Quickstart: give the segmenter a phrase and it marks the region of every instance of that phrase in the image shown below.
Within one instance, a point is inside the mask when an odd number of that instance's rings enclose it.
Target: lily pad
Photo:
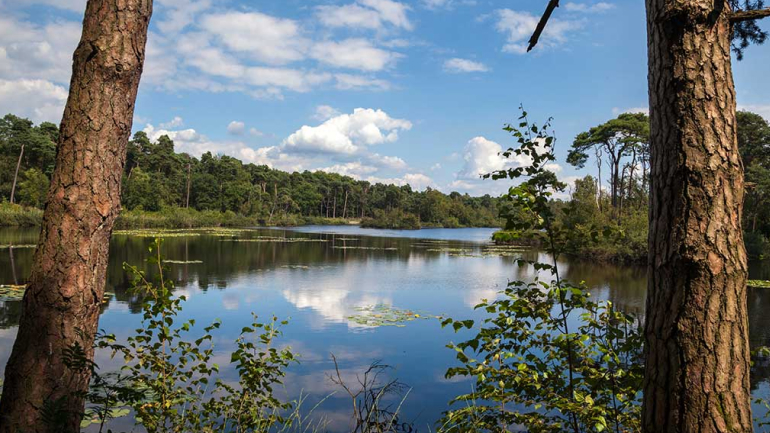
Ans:
[[[21,301],[26,290],[26,285],[0,285],[0,301]]]
[[[359,325],[371,327],[393,326],[398,327],[404,327],[406,322],[423,319],[432,319],[440,317],[424,313],[406,309],[400,309],[387,305],[379,304],[377,305],[357,307],[354,309],[359,313],[347,317],[348,320]]]
[[[389,247],[372,247],[352,246],[333,246],[334,249],[353,250],[369,250],[392,251],[397,251],[398,249],[399,248]]]

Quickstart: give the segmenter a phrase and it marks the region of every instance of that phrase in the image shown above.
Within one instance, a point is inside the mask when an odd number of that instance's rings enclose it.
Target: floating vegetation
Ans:
[[[21,301],[26,290],[26,285],[0,285],[0,301]]]
[[[268,243],[272,242],[277,243],[284,243],[307,242],[329,242],[324,239],[298,238],[290,238],[268,237],[257,237],[255,238],[234,239],[231,241],[238,242],[247,242]]]
[[[193,237],[200,236],[201,232],[195,232],[188,230],[144,230],[141,229],[137,230],[116,230],[112,233],[115,235],[121,235],[137,237],[154,238],[188,237]]]
[[[185,261],[181,260],[163,260],[163,263],[170,264],[202,264],[203,262],[204,261],[196,260],[189,260]]]
[[[749,280],[747,283],[748,287],[757,288],[763,288],[770,289],[770,281],[764,280]]]
[[[333,246],[332,248],[336,249],[351,250],[368,250],[391,251],[397,251],[398,249],[399,248],[391,247],[374,247],[352,246]]]
[[[363,326],[376,327],[388,326],[405,327],[405,323],[420,319],[429,319],[440,318],[440,316],[435,316],[410,310],[403,310],[387,305],[380,304],[371,306],[356,307],[357,314],[346,317],[349,321]]]
[[[17,249],[33,249],[37,247],[37,245],[33,244],[21,244],[17,245],[0,245],[0,249],[12,249],[10,248]]]
[[[476,251],[474,249],[466,248],[452,248],[446,247],[448,248],[430,248],[425,250],[425,251],[430,252],[437,252],[458,253],[465,253],[472,252]]]
[[[102,423],[102,419],[105,414],[103,413],[87,413],[83,418],[81,422],[81,428],[85,428],[93,424],[97,425]],[[109,413],[106,418],[111,419],[118,418],[126,416],[130,414],[130,410],[126,408],[113,408],[109,409]]]
[[[336,238],[337,241],[360,241],[360,239],[356,238],[346,238],[342,237],[344,238]]]
[[[310,269],[310,266],[302,265],[284,265],[280,267],[282,268],[291,269]]]
[[[528,249],[516,246],[497,246],[491,245],[481,247],[481,249],[473,248],[445,247],[439,247],[433,246],[424,250],[427,252],[439,252],[446,253],[450,256],[457,257],[495,257],[516,256]]]
[[[27,285],[0,285],[0,301],[21,301],[27,288]],[[106,291],[103,297],[103,303],[108,302],[108,299],[116,295],[112,292]]]
[[[243,234],[257,231],[259,229],[239,228],[233,228],[214,227],[210,228],[173,229],[143,229],[121,230],[115,230],[112,234],[119,235],[124,235],[138,237],[150,237],[155,238],[160,237],[164,238],[175,237],[194,237],[203,235],[207,236],[230,237],[235,237]]]

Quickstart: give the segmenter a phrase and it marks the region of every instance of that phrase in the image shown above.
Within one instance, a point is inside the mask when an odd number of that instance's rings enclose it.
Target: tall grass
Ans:
[[[28,227],[39,226],[42,221],[43,211],[39,209],[22,206],[5,202],[1,202],[0,205],[0,227]]]

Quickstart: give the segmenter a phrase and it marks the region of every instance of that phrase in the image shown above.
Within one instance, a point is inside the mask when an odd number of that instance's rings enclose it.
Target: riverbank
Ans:
[[[259,226],[292,227],[310,225],[359,225],[370,228],[391,229],[450,228],[465,228],[454,219],[450,219],[442,224],[421,222],[414,215],[395,212],[379,213],[373,218],[331,218],[290,214],[275,215],[274,217],[241,215],[231,211],[222,212],[216,211],[199,211],[194,209],[176,208],[168,208],[158,211],[123,210],[115,224],[115,229],[169,229],[215,227],[252,227]],[[43,213],[40,209],[2,203],[0,207],[0,227],[36,227],[41,225]]]
[[[600,236],[594,237],[584,236],[578,241],[567,242],[567,248],[565,254],[576,260],[585,260],[602,263],[625,264],[644,264],[647,259],[647,244],[640,238],[632,238],[620,236],[612,237],[604,237]],[[499,245],[515,245],[535,247],[541,246],[541,240],[536,236],[518,236],[512,232],[504,230],[500,230],[492,234],[492,241]]]
[[[39,209],[33,208],[7,203],[0,203],[0,227],[30,227],[39,226],[42,221],[43,211]]]
[[[357,219],[351,219],[316,217],[308,217],[297,215],[282,215],[271,218],[239,215],[233,212],[199,211],[193,209],[175,208],[169,208],[156,212],[123,210],[115,223],[115,229],[169,229],[215,227],[239,227],[272,226],[288,227],[306,225],[356,225],[361,222]],[[0,227],[38,227],[42,224],[43,210],[6,203],[0,203]]]

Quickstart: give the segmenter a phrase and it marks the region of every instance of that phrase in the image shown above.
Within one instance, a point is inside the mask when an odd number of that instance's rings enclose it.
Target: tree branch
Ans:
[[[541,35],[544,30],[549,19],[554,9],[559,6],[559,0],[550,0],[548,5],[535,30],[532,36],[529,41],[527,52],[531,51],[537,43]]]
[[[738,11],[735,12],[730,15],[730,22],[734,23],[753,20],[760,19],[770,16],[770,8],[766,8],[764,9]]]

